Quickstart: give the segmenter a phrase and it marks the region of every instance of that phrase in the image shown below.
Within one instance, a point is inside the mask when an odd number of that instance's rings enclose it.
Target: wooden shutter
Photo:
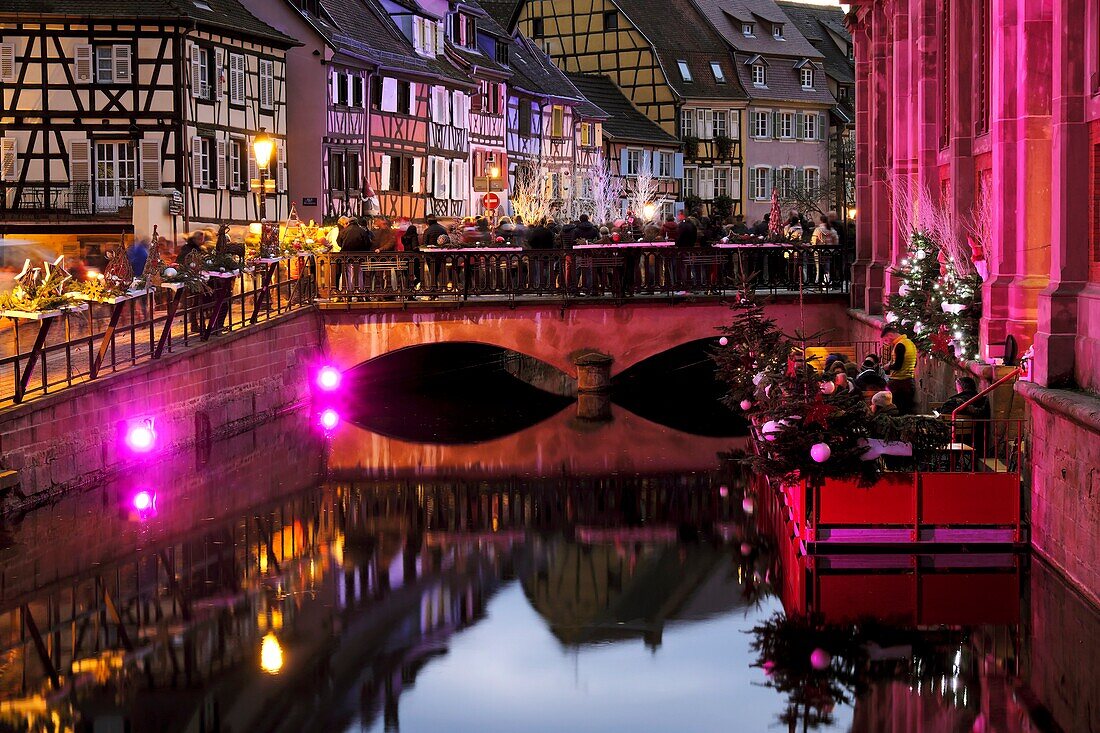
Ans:
[[[112,45],[113,67],[113,79],[114,83],[127,82],[131,80],[132,67],[131,62],[131,50],[130,46],[122,44]]]
[[[703,137],[707,139],[712,139],[714,136],[714,109],[704,109],[704,133]]]
[[[228,179],[226,141],[219,138],[216,142],[216,163],[215,174],[217,178],[216,187],[222,189],[226,188],[226,183]]]
[[[735,140],[740,139],[740,124],[741,114],[740,110],[729,110],[729,117],[728,130],[727,134],[730,138]]]
[[[251,181],[259,178],[259,168],[254,155],[246,154],[248,161],[248,170],[249,180],[248,184],[251,188]],[[250,137],[245,142],[245,149],[246,153],[252,149],[252,138]]]
[[[742,199],[741,180],[741,167],[734,167],[730,169],[730,175],[729,196],[736,201]]]
[[[15,47],[13,43],[2,43],[0,46],[0,82],[9,83],[14,83],[16,80],[15,63]]]
[[[70,154],[69,169],[70,185],[82,184],[84,190],[78,192],[75,188],[70,191],[71,202],[75,205],[79,200],[83,205],[84,210],[90,210],[92,173],[91,158],[91,142],[86,140],[78,141],[70,142]]]
[[[214,80],[214,95],[216,99],[220,99],[225,93],[225,76],[224,72],[225,60],[225,51],[221,48],[215,48],[215,55]]]
[[[190,48],[191,88],[192,96],[198,98],[203,97],[203,91],[201,88],[201,80],[202,64],[200,48],[193,44]]]
[[[422,177],[422,171],[424,160],[421,158],[417,157],[412,159],[412,168],[411,193],[419,193],[423,192]]]
[[[713,168],[700,168],[698,172],[699,177],[698,179],[699,185],[698,196],[705,200],[712,199],[714,194],[714,172]]]
[[[284,140],[277,140],[277,154],[276,185],[278,192],[286,191],[287,175],[286,145]]]
[[[197,188],[202,186],[204,182],[203,180],[201,154],[202,139],[197,136],[193,136],[191,142],[192,186]]]
[[[817,116],[816,139],[822,142],[825,138],[826,118],[825,113],[819,113]]]
[[[76,83],[85,84],[91,83],[93,79],[92,46],[84,44],[74,46],[74,79]]]
[[[413,115],[416,113],[417,91],[417,84],[414,82],[409,82],[408,110],[404,110],[408,113],[406,114]]]
[[[382,78],[382,92],[381,107],[382,111],[393,112],[397,112],[397,81],[393,78]]]
[[[391,190],[391,159],[389,155],[384,154],[381,156],[380,171],[380,184],[377,190]]]
[[[684,173],[684,154],[679,152],[674,154],[673,175],[675,179],[682,180]]]
[[[273,96],[273,61],[266,59],[260,59],[258,65],[260,106],[264,108],[272,108],[274,103]]]
[[[450,107],[450,95],[445,88],[440,88],[441,121],[442,124],[449,124],[452,120],[452,113]]]
[[[139,146],[141,173],[141,187],[146,190],[158,190],[162,187],[161,176],[162,171],[161,166],[160,140],[141,140]]]
[[[15,181],[18,177],[17,146],[17,142],[15,138],[9,137],[0,138],[0,180],[5,181]]]
[[[602,123],[598,122],[594,122],[593,125],[595,133],[595,139],[594,143],[595,147],[599,148],[603,148],[603,132]]]

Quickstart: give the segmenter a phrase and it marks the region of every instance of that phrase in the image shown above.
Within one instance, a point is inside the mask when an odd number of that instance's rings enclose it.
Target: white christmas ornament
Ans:
[[[765,376],[763,372],[758,372],[753,379],[753,385],[758,386],[762,382]]]
[[[745,497],[742,502],[742,507],[743,511],[747,514],[752,514],[754,511],[754,500],[750,497]]]
[[[958,314],[965,310],[965,304],[960,304],[944,302],[940,305],[943,312],[951,314]]]
[[[909,286],[904,283],[898,287],[898,294],[902,296],[907,296],[911,293]]]
[[[918,249],[915,254],[916,260],[922,260],[926,258],[927,252],[922,249]]]
[[[724,337],[720,337],[719,342],[718,340],[719,345],[724,347],[728,345],[729,341],[727,337],[723,336]]]
[[[892,312],[887,312],[885,315],[885,320],[889,323],[893,322],[897,320],[897,315]]]
[[[761,425],[761,432],[767,442],[776,440],[776,434],[779,429],[779,424],[775,421],[770,420]]]
[[[177,276],[178,272],[176,268],[170,267],[164,268],[163,275],[165,277],[172,277]]]
[[[816,443],[811,447],[810,454],[814,461],[818,463],[822,463],[828,460],[831,455],[831,449],[829,445],[825,443]]]
[[[827,395],[830,395],[834,393],[836,389],[835,383],[831,381],[821,383],[820,388],[821,392]]]

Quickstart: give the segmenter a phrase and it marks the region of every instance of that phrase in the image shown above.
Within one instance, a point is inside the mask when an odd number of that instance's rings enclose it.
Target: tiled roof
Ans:
[[[656,145],[679,146],[679,141],[637,109],[609,77],[598,75],[569,74],[569,79],[586,98],[596,105],[609,116],[603,123],[604,134],[617,139],[651,143]]]
[[[810,5],[780,0],[778,4],[799,30],[815,47],[822,54],[825,73],[839,83],[846,84],[854,84],[854,64],[848,58],[845,52],[837,45],[829,31],[851,42],[850,34],[844,26],[844,12],[837,6]]]
[[[802,35],[797,27],[772,0],[695,0],[701,11],[737,51],[767,54],[819,58],[820,54]],[[754,22],[757,26],[754,37],[745,37],[742,31],[742,22]],[[782,41],[773,37],[771,25],[777,23],[784,25]]]
[[[513,30],[510,26],[514,15],[522,4],[522,0],[480,0],[479,4],[495,21],[498,25],[507,31]]]
[[[320,0],[325,17],[314,16],[299,10],[311,25],[319,31],[337,49],[377,65],[406,71],[410,73],[470,84],[470,80],[444,58],[424,58],[414,51],[412,45],[398,29],[392,20],[375,0]]]
[[[753,100],[771,100],[795,103],[812,103],[832,106],[836,102],[824,80],[820,61],[812,61],[817,79],[814,90],[803,90],[797,67],[803,59],[763,56],[767,66],[766,73],[767,86],[763,88],[753,86],[749,61],[759,55],[737,53],[737,74]]]
[[[682,97],[733,100],[744,100],[747,96],[731,72],[728,45],[701,16],[698,8],[689,0],[616,0],[616,4],[629,20],[653,44],[670,86]],[[724,73],[726,83],[718,83],[710,67],[710,62],[718,62]],[[686,61],[693,81],[685,82],[678,68],[680,60]]]
[[[209,10],[196,4],[193,0],[4,0],[0,5],[0,14],[28,17],[38,15],[53,15],[86,18],[180,19],[193,20],[198,24],[241,33],[249,36],[263,38],[284,46],[298,45],[297,41],[264,23],[251,13],[237,0],[204,0],[203,3]]]
[[[529,92],[538,93],[563,99],[582,100],[582,95],[569,80],[537,46],[524,36],[516,35],[513,39],[509,65],[514,74],[512,84]]]

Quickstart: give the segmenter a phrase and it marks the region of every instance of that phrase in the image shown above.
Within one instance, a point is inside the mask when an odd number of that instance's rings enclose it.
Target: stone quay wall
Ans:
[[[128,422],[152,417],[157,435],[156,451],[163,454],[202,439],[232,434],[263,422],[308,397],[310,367],[321,355],[323,331],[317,310],[308,309],[257,325],[90,382],[0,411],[0,471],[18,471],[18,485],[3,499],[0,510],[15,511],[46,501],[73,487],[102,480],[117,472],[140,464],[122,443],[121,434]]]

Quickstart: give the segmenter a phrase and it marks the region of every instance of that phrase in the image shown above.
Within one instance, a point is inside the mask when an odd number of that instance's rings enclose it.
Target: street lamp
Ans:
[[[848,220],[854,220],[857,214],[857,210],[854,206],[847,209]]]
[[[274,141],[266,132],[266,128],[261,128],[253,141],[253,150],[257,164],[259,174],[258,199],[258,208],[260,221],[266,220],[266,182],[270,160],[274,147]]]
[[[656,206],[651,202],[644,204],[643,212],[647,223],[654,221],[654,215],[656,211]]]

